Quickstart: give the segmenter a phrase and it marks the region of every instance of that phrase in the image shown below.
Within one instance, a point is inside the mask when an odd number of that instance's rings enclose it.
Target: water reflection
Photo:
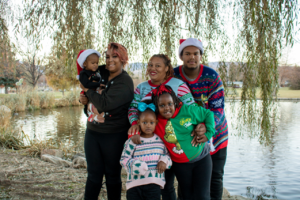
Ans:
[[[230,112],[225,113],[229,115],[230,133],[227,162],[225,169],[224,186],[233,194],[240,195],[255,199],[267,199],[271,198],[286,199],[300,199],[300,171],[299,167],[300,159],[300,144],[299,146],[300,137],[299,133],[300,127],[300,104],[291,102],[280,102],[278,110],[278,127],[270,133],[270,142],[268,146],[260,145],[258,137],[237,137],[237,130],[233,129],[238,121],[235,117],[230,117],[234,113]],[[245,124],[244,130],[248,130]]]
[[[83,112],[81,107],[63,107],[65,108],[48,109],[29,112],[21,112],[16,116],[14,118],[16,125],[22,126],[23,131],[31,138],[43,139],[47,139],[52,138],[60,141],[64,141],[69,142],[73,144],[80,140],[84,136],[86,124],[86,117]]]
[[[256,199],[268,199],[272,198],[283,199],[300,199],[300,169],[299,165],[300,161],[300,136],[299,132],[300,128],[300,104],[292,102],[280,102],[278,108],[277,129],[273,129],[270,135],[270,142],[268,146],[262,145],[259,141],[259,136],[251,131],[245,124],[238,124],[239,122],[237,113],[239,109],[240,104],[236,101],[232,107],[226,102],[226,113],[228,121],[230,134],[229,139],[227,162],[225,168],[224,185],[232,195],[241,195],[245,197]],[[83,114],[82,107],[63,108],[48,110],[44,110],[22,113],[15,117],[14,121],[18,124],[23,124],[23,130],[32,138],[55,138],[67,142],[75,143],[84,137],[86,125],[86,116]],[[242,125],[242,131],[243,135],[239,137],[239,133],[236,127]]]

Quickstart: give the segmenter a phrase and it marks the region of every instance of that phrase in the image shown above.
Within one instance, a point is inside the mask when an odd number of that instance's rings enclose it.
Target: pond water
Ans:
[[[231,111],[229,103],[226,103],[226,113],[230,130],[229,139],[229,143],[227,151],[227,162],[225,168],[224,185],[232,195],[240,195],[254,199],[300,199],[300,103],[294,102],[280,102],[278,112],[279,119],[278,120],[279,126],[272,134],[270,145],[266,146],[259,143],[258,137],[241,136],[237,136],[238,131],[231,127],[236,127],[237,119],[237,115]],[[41,139],[52,138],[71,143],[83,142],[86,124],[86,117],[83,112],[82,107],[66,107],[61,108],[28,112],[22,112],[14,116],[14,121],[17,125],[22,126],[23,131],[31,137]]]

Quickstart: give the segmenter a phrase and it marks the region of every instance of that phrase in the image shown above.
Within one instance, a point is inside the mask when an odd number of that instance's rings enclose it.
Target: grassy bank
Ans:
[[[277,98],[300,98],[300,90],[291,90],[287,87],[282,87],[284,88],[280,88],[277,95]],[[237,97],[241,97],[242,89],[240,88],[229,88],[228,90],[227,97],[229,97],[229,98],[234,96]],[[261,91],[258,87],[256,90],[256,96],[257,98],[261,98]]]
[[[43,149],[58,149],[62,150],[64,159],[69,159],[73,157],[76,153],[83,152],[83,140],[79,140],[76,144],[73,144],[69,141],[63,141],[50,139],[44,140],[36,139],[32,139],[19,128],[3,126],[0,121],[1,130],[0,128],[0,148],[10,149],[15,150],[19,150],[23,155],[27,155],[35,157],[39,157]]]
[[[78,90],[74,90],[72,91],[66,92],[64,96],[62,96],[61,92],[49,92],[27,91],[21,91],[20,93],[16,94],[4,94],[6,95],[1,94],[0,99],[0,105],[4,105],[11,109],[14,112],[18,112],[27,110],[31,110],[51,108],[55,107],[76,106],[81,105],[79,102],[79,95],[80,91]]]

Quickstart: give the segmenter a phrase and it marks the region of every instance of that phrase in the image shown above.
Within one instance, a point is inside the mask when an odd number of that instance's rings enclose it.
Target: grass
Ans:
[[[22,129],[18,129],[14,128],[10,125],[3,126],[0,121],[1,128],[0,131],[0,147],[6,148],[7,149],[20,150],[27,155],[29,155],[35,157],[40,156],[42,150],[45,149],[58,149],[62,150],[63,153],[65,158],[69,159],[77,153],[79,152],[83,152],[82,141],[83,140],[79,140],[75,145],[69,142],[59,141],[51,139],[45,140],[35,139],[31,139],[28,135],[24,133]]]
[[[1,94],[0,99],[0,105],[4,105],[11,109],[14,112],[16,112],[28,110],[32,110],[50,108],[56,107],[75,106],[81,105],[79,102],[79,96],[80,90],[75,90],[66,92],[65,93],[64,97],[61,92],[49,92],[27,91],[23,91],[17,94]]]
[[[280,88],[279,92],[278,93],[278,98],[300,98],[300,90],[289,90],[289,88],[285,87],[284,88]]]
[[[282,87],[284,88],[280,88],[278,92],[278,98],[300,98],[300,90],[291,90],[287,87]],[[242,90],[241,88],[237,88],[235,89],[229,88],[228,97],[234,96],[239,97],[241,96]],[[257,87],[256,93],[256,97],[259,98],[260,98],[260,94],[261,90],[258,88]]]

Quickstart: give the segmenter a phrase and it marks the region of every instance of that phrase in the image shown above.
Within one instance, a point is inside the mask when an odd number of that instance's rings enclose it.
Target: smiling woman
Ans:
[[[127,110],[133,98],[134,93],[133,82],[129,75],[123,69],[126,65],[128,61],[128,57],[126,48],[120,44],[116,43],[109,43],[106,55],[106,65],[100,66],[100,72],[102,79],[101,83],[105,84],[105,89],[98,89],[98,92],[80,86],[86,94],[87,98],[81,95],[80,100],[83,104],[91,103],[88,104],[89,112],[93,113],[92,118],[90,115],[87,122],[87,127],[85,137],[84,146],[86,157],[88,174],[85,191],[85,199],[97,199],[102,186],[103,176],[105,174],[108,199],[121,199],[121,167],[119,163],[124,144],[127,138],[127,132],[130,125],[127,116]]]

